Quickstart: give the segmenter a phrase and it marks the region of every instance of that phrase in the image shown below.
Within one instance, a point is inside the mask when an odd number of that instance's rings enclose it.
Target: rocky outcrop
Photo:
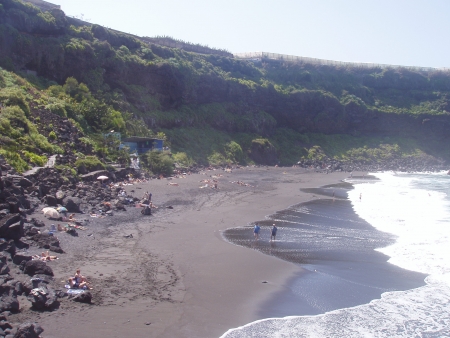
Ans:
[[[424,172],[428,171],[433,172],[444,170],[447,170],[448,166],[447,162],[441,159],[426,155],[419,157],[414,157],[406,158],[400,157],[387,160],[382,160],[368,159],[364,161],[351,160],[341,161],[329,158],[325,156],[319,160],[317,159],[303,159],[296,164],[301,167],[323,172],[330,171],[344,171],[348,172],[357,171],[375,172],[380,171],[385,171],[389,170],[403,172],[415,172],[419,171]]]
[[[267,140],[262,139],[258,139],[253,141],[251,147],[249,155],[250,158],[257,163],[265,165],[274,165],[278,163],[278,158],[276,148]]]
[[[88,291],[84,291],[76,295],[71,299],[76,302],[77,302],[90,304],[92,300],[92,296],[91,292]]]
[[[50,276],[53,276],[53,272],[50,266],[47,265],[44,261],[38,260],[30,260],[32,261],[27,261],[24,266],[23,272],[28,275],[33,276],[37,274],[42,274]]]
[[[55,293],[52,289],[42,285],[42,286],[32,289],[27,297],[31,304],[34,309],[41,310],[52,310],[58,306],[59,304],[57,297]]]
[[[18,327],[16,332],[13,337],[14,338],[39,338],[41,333],[44,332],[43,328],[37,324],[35,323],[23,323]]]
[[[19,302],[17,298],[17,293],[14,287],[9,285],[3,284],[0,287],[0,312],[6,311],[17,312],[19,309]]]

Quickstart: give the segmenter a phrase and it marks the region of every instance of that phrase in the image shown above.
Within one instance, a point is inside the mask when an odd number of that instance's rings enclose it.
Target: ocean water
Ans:
[[[320,230],[313,232],[314,224],[305,224],[306,236],[309,242],[315,238],[321,239],[317,246],[324,244],[323,239],[329,240],[332,247],[339,249],[339,244],[343,238],[352,238],[350,248],[344,247],[337,251],[362,252],[363,258],[354,259],[351,268],[345,267],[349,271],[359,265],[364,266],[364,254],[373,251],[386,258],[393,270],[387,273],[385,268],[380,268],[381,274],[375,273],[371,278],[380,277],[376,282],[366,281],[355,283],[355,293],[362,284],[361,294],[367,294],[376,289],[381,293],[381,298],[376,296],[359,305],[345,304],[347,298],[352,298],[348,292],[338,304],[313,305],[311,309],[316,310],[318,314],[264,319],[236,328],[228,330],[222,337],[226,338],[235,337],[450,337],[450,176],[445,173],[422,173],[410,174],[378,173],[373,175],[379,180],[368,182],[354,182],[354,189],[348,190],[348,198],[355,213],[378,232],[373,233],[356,219],[352,221],[356,223],[345,228],[334,227],[336,242],[328,229],[325,237],[320,235]],[[418,278],[422,273],[425,277],[423,285],[406,289],[398,288],[392,282],[397,278],[404,280]],[[318,250],[314,257],[330,259],[334,254]],[[315,284],[313,279],[309,290],[319,292],[327,285]],[[308,260],[308,256],[300,258],[311,267],[315,261]],[[383,285],[384,276],[393,280]],[[345,255],[338,262],[345,261],[351,256]],[[280,244],[280,253],[286,249]],[[411,275],[398,272],[410,271]],[[280,220],[275,217],[278,225]]]

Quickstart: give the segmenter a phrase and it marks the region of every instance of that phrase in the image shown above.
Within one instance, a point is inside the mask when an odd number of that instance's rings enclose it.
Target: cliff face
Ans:
[[[265,61],[256,64],[217,55],[201,55],[145,43],[135,37],[109,30],[97,25],[84,26],[57,9],[43,13],[34,7],[10,0],[5,0],[0,11],[0,66],[16,71],[25,70],[35,71],[38,75],[62,84],[70,75],[87,84],[92,91],[102,95],[106,93],[120,93],[134,114],[140,115],[150,128],[198,127],[206,124],[214,128],[231,132],[250,132],[269,136],[278,128],[288,128],[303,133],[308,132],[330,134],[370,135],[409,135],[425,140],[448,141],[450,128],[450,74],[441,72],[422,73],[399,69],[393,70],[368,69],[364,70],[289,64]],[[199,107],[221,105],[220,109],[211,109],[200,117]]]

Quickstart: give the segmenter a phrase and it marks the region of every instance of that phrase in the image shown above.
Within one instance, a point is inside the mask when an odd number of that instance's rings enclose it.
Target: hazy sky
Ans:
[[[59,4],[66,15],[80,17],[87,21],[141,36],[151,36],[164,35],[190,42],[228,50],[233,53],[261,51],[342,61],[369,62],[411,66],[450,67],[450,0],[246,0],[86,0],[48,0],[53,3]]]

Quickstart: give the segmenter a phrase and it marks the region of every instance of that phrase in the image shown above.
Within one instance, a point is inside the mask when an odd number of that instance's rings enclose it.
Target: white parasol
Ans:
[[[97,176],[97,180],[103,180],[101,181],[105,180],[110,178],[104,175],[102,175],[98,177]]]
[[[44,207],[42,210],[43,214],[44,213],[49,210],[56,210],[52,207]]]
[[[43,210],[44,215],[50,218],[58,218],[60,217],[59,213],[56,209],[52,208],[44,208]],[[44,211],[44,209],[45,209],[47,210]]]

